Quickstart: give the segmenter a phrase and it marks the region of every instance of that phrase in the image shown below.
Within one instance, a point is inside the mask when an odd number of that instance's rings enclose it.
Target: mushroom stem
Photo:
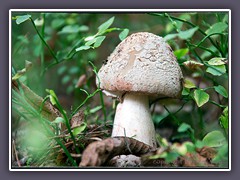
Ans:
[[[118,104],[114,121],[113,129],[112,133],[112,137],[121,136],[131,137],[153,147],[156,147],[155,129],[151,117],[149,106],[149,101],[148,96],[141,95],[137,95],[132,93],[127,93],[125,94],[123,102]]]

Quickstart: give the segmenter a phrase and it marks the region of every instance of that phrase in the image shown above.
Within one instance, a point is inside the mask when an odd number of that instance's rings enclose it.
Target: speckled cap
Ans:
[[[151,33],[143,32],[135,33],[129,36],[119,44],[108,58],[105,64],[101,68],[98,73],[100,81],[100,88],[105,90],[105,94],[113,96],[121,96],[123,93],[128,92],[147,95],[154,97],[177,97],[181,94],[182,86],[181,80],[183,77],[181,70],[170,46],[160,37]]]

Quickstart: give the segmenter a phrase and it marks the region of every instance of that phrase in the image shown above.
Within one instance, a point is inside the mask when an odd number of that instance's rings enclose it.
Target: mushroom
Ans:
[[[171,97],[176,98],[181,94],[182,86],[181,81],[183,77],[181,70],[170,46],[160,37],[151,33],[145,32],[138,32],[140,33],[135,33],[129,36],[118,45],[99,70],[98,75],[100,83],[100,87],[107,96],[117,97],[120,101],[117,106],[112,133],[112,137],[121,136],[131,137],[135,139],[156,148],[155,128],[151,116],[149,106],[149,99],[153,100],[162,97]],[[97,78],[97,84],[99,83]]]

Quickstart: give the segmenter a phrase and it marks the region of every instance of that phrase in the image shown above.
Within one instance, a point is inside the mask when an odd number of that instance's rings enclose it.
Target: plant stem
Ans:
[[[100,79],[98,75],[96,66],[94,66],[94,65],[90,60],[89,62],[93,68],[93,72],[94,72],[98,81],[98,82],[97,86],[100,91],[99,90],[100,99],[101,103],[104,116],[104,125],[106,125],[107,117],[107,115],[104,102],[103,97],[102,90],[101,92],[100,86],[100,82],[101,84]]]
[[[79,155],[80,153],[80,151],[76,144],[75,138],[72,132],[70,124],[66,114],[62,108],[60,104],[56,98],[55,97],[56,104],[59,110],[63,116],[63,117],[65,121],[66,127],[67,125],[68,132],[69,132],[74,145],[76,149],[76,151]]]
[[[28,117],[27,118],[26,114],[30,114],[31,116],[36,117],[36,118],[39,122],[44,128],[46,132],[47,132],[50,137],[55,136],[51,129],[49,127],[49,121],[41,116],[41,114],[30,105],[25,99],[23,94],[18,94],[19,93],[14,90],[13,91],[13,104],[14,104],[21,107],[25,109],[25,112],[18,111],[17,107],[16,110],[14,105],[13,108],[21,117],[22,117],[27,120],[31,121],[33,119]],[[74,166],[78,166],[77,165],[75,161],[72,157],[68,150],[67,149],[61,141],[60,138],[55,138],[56,141],[64,151],[67,156]],[[16,100],[15,102],[14,100],[15,98]],[[26,110],[27,113],[25,113]],[[32,123],[34,123],[33,121]]]
[[[222,108],[226,108],[228,106],[224,105],[221,105],[215,102],[216,101],[209,100],[209,102],[217,106]]]
[[[42,40],[41,42],[41,56],[40,54],[41,62],[41,73],[43,73],[45,65],[44,52],[44,44]],[[45,36],[45,13],[43,13],[42,16],[43,20],[43,24],[41,30],[41,34],[44,40]]]
[[[101,103],[104,116],[104,125],[106,125],[107,117],[107,115],[104,102],[103,97],[102,91],[99,91],[100,99]]]
[[[198,26],[186,20],[181,19],[170,15],[167,13],[160,14],[158,13],[150,13],[151,15],[160,16],[165,16],[165,17],[173,19],[178,21],[183,22],[193,27],[198,27]],[[209,35],[208,37],[207,37],[210,41],[219,51],[223,56],[223,53],[219,47],[212,39]],[[198,31],[205,36],[207,36],[207,35],[202,29],[198,28]]]
[[[179,126],[180,124],[180,122],[173,113],[171,113],[165,105],[163,106],[164,108],[169,114],[177,123]]]
[[[200,137],[202,138],[203,135],[204,123],[202,115],[203,113],[202,114],[202,110],[203,109],[199,108],[196,110],[198,111],[199,119],[199,124],[200,128],[201,128],[199,132],[200,132]]]
[[[97,90],[93,92],[93,93],[88,95],[86,99],[85,97],[85,100],[75,109],[71,115],[72,116],[74,116],[79,110],[88,100],[88,99],[92,97],[97,93],[102,90],[98,89]]]
[[[44,44],[47,48],[57,63],[59,62],[59,61],[55,54],[51,48],[44,39],[38,30],[32,18],[30,18],[31,21],[34,27],[34,28],[36,31],[39,37]]]

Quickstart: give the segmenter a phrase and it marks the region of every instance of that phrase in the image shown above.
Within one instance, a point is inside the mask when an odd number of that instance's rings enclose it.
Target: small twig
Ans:
[[[126,131],[124,127],[124,137],[126,146],[129,152],[132,154],[132,152],[129,146],[129,143],[126,135]]]
[[[82,156],[81,154],[77,154],[71,153],[71,156],[75,158],[78,158]]]
[[[156,105],[156,103],[154,103],[153,106],[151,113],[151,115],[153,115],[155,111]]]
[[[18,166],[21,167],[21,164],[18,157],[18,153],[16,149],[15,142],[16,141],[12,140],[12,144],[15,154],[15,155],[17,162]]]

